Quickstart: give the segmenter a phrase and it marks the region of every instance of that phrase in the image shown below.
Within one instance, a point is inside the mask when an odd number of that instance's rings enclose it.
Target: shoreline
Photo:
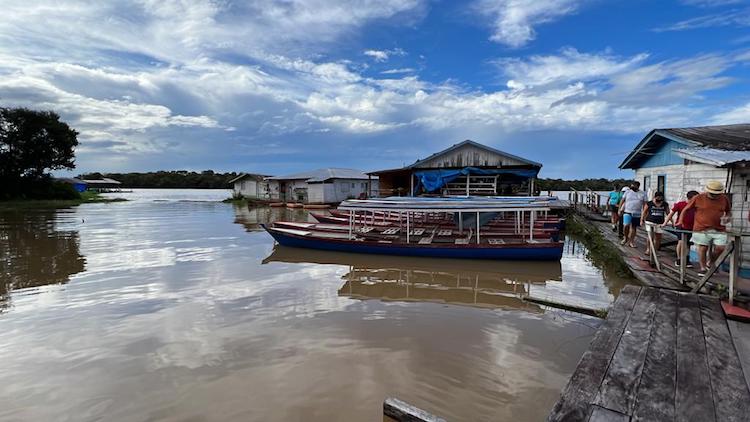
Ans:
[[[10,210],[14,209],[52,207],[57,208],[75,206],[88,203],[102,203],[125,202],[129,199],[121,198],[105,198],[96,192],[83,192],[80,199],[16,199],[0,201],[0,210]]]

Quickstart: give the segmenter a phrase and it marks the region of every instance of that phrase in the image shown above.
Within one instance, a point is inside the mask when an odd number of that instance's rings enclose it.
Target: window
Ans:
[[[665,193],[664,194],[666,198],[666,175],[658,175],[657,178],[657,186],[656,190],[660,192]]]
[[[651,176],[644,176],[643,180],[642,189],[643,191],[647,192],[650,187],[650,184]]]

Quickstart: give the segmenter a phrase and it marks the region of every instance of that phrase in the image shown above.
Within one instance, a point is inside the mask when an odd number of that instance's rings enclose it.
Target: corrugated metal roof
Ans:
[[[122,183],[118,181],[110,178],[103,178],[101,179],[87,179],[83,180],[85,183],[90,184],[96,185],[97,184],[110,184],[119,185]]]
[[[701,146],[730,151],[750,151],[750,124],[735,124],[733,125],[711,126],[698,127],[661,129],[657,131],[666,132],[684,139],[695,142],[701,145]]]
[[[323,168],[289,175],[270,177],[269,180],[306,180],[309,182],[320,182],[331,179],[361,179],[366,180],[370,178],[368,175],[359,170],[340,168]]]
[[[83,180],[76,178],[71,178],[63,177],[61,178],[54,178],[54,180],[58,182],[62,182],[72,184],[85,184],[87,183]]]
[[[722,166],[739,162],[750,161],[750,151],[730,151],[712,148],[686,148],[674,150],[681,157],[693,161],[718,166]]]
[[[266,175],[255,174],[249,173],[243,173],[238,176],[232,179],[227,182],[228,184],[232,184],[235,182],[247,177],[251,177],[256,179],[258,180],[262,180],[265,178],[270,177]]]
[[[542,167],[542,163],[535,162],[500,150],[481,144],[471,140],[466,140],[431,155],[426,158],[417,161],[411,165],[405,168],[414,168],[421,163],[432,159],[455,150],[466,145],[470,145],[500,155],[523,162],[529,165]]]
[[[687,148],[698,148],[702,147],[728,151],[750,151],[750,124],[736,124],[732,125],[655,129],[650,131],[626,157],[619,166],[620,169],[633,169],[638,168],[643,158],[653,152],[652,150],[667,140],[672,140],[682,144]]]

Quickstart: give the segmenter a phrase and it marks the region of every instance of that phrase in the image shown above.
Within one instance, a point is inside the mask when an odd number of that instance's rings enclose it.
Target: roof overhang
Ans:
[[[750,162],[750,151],[733,151],[710,148],[702,147],[695,147],[693,148],[685,148],[675,150],[676,154],[681,157],[696,162],[721,167],[742,162]]]
[[[635,168],[632,163],[636,157],[643,153],[645,149],[657,139],[662,138],[675,141],[679,143],[683,144],[687,147],[693,147],[699,145],[697,143],[673,134],[661,129],[654,129],[647,134],[626,157],[618,167],[620,169],[633,169]]]

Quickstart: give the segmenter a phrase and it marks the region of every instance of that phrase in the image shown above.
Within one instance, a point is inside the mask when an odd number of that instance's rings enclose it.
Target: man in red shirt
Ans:
[[[706,184],[705,192],[693,197],[684,209],[678,220],[678,226],[684,226],[685,217],[689,210],[695,209],[693,228],[693,241],[698,247],[700,271],[704,273],[707,269],[707,254],[710,246],[714,246],[710,262],[714,262],[723,251],[727,243],[727,238],[723,218],[730,215],[731,209],[730,201],[724,193],[724,185],[719,181],[710,181]]]
[[[687,193],[687,201],[680,201],[675,203],[672,208],[663,225],[665,226],[672,223],[672,219],[676,214],[678,221],[682,214],[689,201],[694,197],[700,193],[696,191],[692,190]],[[683,219],[683,225],[676,224],[675,228],[682,230],[692,231],[694,222],[695,209],[693,208],[686,213]],[[683,246],[682,236],[678,233],[677,256],[675,266],[680,267],[680,258],[682,255],[683,248],[689,248],[692,233],[686,233],[686,238],[687,244]],[[686,267],[692,267],[689,261],[689,255],[687,255]]]

